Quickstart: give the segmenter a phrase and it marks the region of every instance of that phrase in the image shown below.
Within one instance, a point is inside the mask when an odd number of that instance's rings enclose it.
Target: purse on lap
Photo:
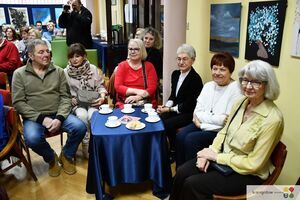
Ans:
[[[87,107],[94,103],[96,99],[97,100],[100,96],[100,94],[98,92],[85,90],[79,89],[77,92],[77,100],[79,105],[83,107]]]

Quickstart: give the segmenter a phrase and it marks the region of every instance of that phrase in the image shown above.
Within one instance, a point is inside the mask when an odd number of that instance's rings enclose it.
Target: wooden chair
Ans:
[[[17,157],[19,160],[10,164],[10,165],[3,169],[0,169],[0,173],[4,173],[14,167],[22,163],[24,164],[27,170],[34,180],[37,181],[37,178],[32,169],[31,165],[24,155],[22,149],[26,149],[27,147],[19,132],[19,128],[17,122],[17,114],[15,110],[11,107],[6,107],[8,111],[7,110],[6,117],[6,122],[8,130],[9,138],[7,145],[4,147],[0,153],[0,160],[2,161],[8,159],[12,156]]]
[[[266,179],[262,185],[273,185],[279,176],[284,165],[286,159],[287,153],[286,145],[285,145],[280,141],[275,148],[271,156],[271,158],[272,162],[275,167],[275,169],[271,175]],[[213,199],[216,200],[246,200],[247,195],[245,194],[243,195],[233,196],[229,196],[213,195]]]

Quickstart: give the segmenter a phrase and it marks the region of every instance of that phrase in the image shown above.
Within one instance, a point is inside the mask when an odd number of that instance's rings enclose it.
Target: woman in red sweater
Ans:
[[[119,63],[115,79],[115,89],[117,94],[116,99],[116,107],[123,108],[123,104],[126,103],[133,104],[146,99],[152,103],[153,107],[157,107],[156,97],[155,97],[157,85],[157,75],[154,67],[151,62],[145,61],[147,54],[143,41],[139,39],[130,39],[128,46],[128,59],[120,63]],[[143,67],[142,63],[144,63],[145,71],[145,76],[143,72]]]

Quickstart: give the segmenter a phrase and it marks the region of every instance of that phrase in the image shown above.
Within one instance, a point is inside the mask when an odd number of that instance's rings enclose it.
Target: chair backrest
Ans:
[[[280,141],[276,146],[272,153],[271,158],[272,162],[275,167],[275,169],[273,172],[263,184],[266,185],[270,185],[275,183],[281,172],[284,165],[286,159],[287,153],[286,145],[285,145]]]
[[[0,94],[2,94],[4,103],[4,105],[8,106],[12,106],[11,92],[8,90],[6,90],[0,89]]]
[[[9,90],[10,90],[8,80],[7,74],[4,72],[0,72],[0,89]]]
[[[51,42],[52,54],[52,62],[56,65],[62,68],[65,68],[67,66],[68,62],[67,54],[68,50],[68,47],[66,43],[66,40],[54,40]]]
[[[96,65],[94,66],[99,67],[98,64],[98,60],[97,49],[86,49],[87,54],[87,58],[91,64]]]

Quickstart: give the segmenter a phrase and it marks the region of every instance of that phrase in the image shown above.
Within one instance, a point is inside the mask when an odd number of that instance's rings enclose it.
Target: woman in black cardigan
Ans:
[[[187,44],[182,44],[177,50],[177,63],[179,70],[175,70],[172,74],[171,83],[171,94],[168,100],[165,105],[158,106],[157,112],[159,113],[163,121],[169,142],[171,154],[171,158],[174,154],[175,150],[175,141],[177,129],[183,127],[192,122],[194,108],[195,108],[197,98],[201,91],[203,86],[202,79],[192,66],[195,60],[196,53],[193,47]]]

